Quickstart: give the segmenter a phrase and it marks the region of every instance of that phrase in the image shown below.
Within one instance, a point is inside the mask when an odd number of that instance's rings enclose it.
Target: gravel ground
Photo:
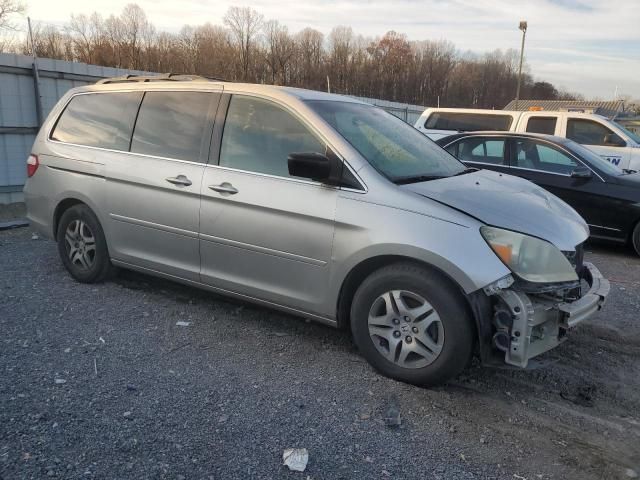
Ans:
[[[4,204],[0,204],[0,222],[14,220],[19,219],[23,219],[26,215],[26,210],[24,202],[16,202],[18,203]]]
[[[99,285],[78,285],[63,270],[53,242],[34,238],[25,228],[0,233],[0,479],[39,478],[295,479],[417,478],[440,479],[625,479],[640,474],[640,260],[627,251],[608,246],[590,246],[588,256],[612,282],[611,296],[604,310],[557,349],[543,357],[546,364],[537,370],[517,371],[481,368],[475,364],[447,386],[430,390],[410,386],[378,376],[355,351],[347,333],[140,274],[122,272],[115,280]],[[282,451],[290,446],[309,449],[309,465],[304,473],[289,472],[282,464]],[[400,426],[389,426],[396,414],[400,414]]]

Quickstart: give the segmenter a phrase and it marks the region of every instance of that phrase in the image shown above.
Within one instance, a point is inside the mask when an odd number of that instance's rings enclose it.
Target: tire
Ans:
[[[412,263],[397,263],[379,269],[366,278],[355,293],[351,307],[351,327],[354,341],[365,359],[377,370],[384,375],[405,382],[421,386],[432,386],[443,383],[459,374],[469,363],[473,354],[475,327],[463,296],[443,275]]]
[[[636,254],[640,255],[640,222],[637,223],[635,227],[632,234],[631,239],[631,243],[636,253]]]
[[[89,207],[83,204],[78,204],[66,210],[62,215],[58,226],[56,238],[58,245],[58,249],[62,262],[73,278],[82,283],[100,283],[109,277],[113,271],[103,230],[96,216]]]

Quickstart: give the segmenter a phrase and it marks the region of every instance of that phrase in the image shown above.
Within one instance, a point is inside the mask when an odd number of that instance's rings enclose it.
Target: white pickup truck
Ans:
[[[460,131],[502,131],[539,133],[564,137],[586,146],[611,163],[624,170],[640,170],[640,136],[626,129],[621,125],[600,115],[565,111],[517,111],[445,108],[427,108],[415,124],[416,128],[434,140]]]

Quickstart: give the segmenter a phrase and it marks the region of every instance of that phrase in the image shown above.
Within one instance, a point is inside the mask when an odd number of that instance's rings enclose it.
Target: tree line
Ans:
[[[194,74],[230,80],[293,86],[430,106],[502,108],[515,97],[519,57],[517,50],[499,50],[481,55],[459,52],[451,41],[444,40],[409,41],[404,34],[391,31],[378,38],[365,38],[346,26],[335,26],[328,35],[310,27],[294,33],[276,20],[267,20],[257,11],[248,7],[230,7],[224,16],[222,25],[207,23],[197,26],[185,26],[177,33],[159,31],[148,19],[143,9],[135,4],[128,4],[120,14],[105,18],[98,13],[73,15],[64,27],[42,24],[33,25],[33,47],[27,39],[0,41],[0,50],[31,54],[33,48],[38,56],[127,69]],[[521,98],[552,99],[573,99],[577,96],[560,90],[549,82],[535,81],[526,68],[521,89]]]

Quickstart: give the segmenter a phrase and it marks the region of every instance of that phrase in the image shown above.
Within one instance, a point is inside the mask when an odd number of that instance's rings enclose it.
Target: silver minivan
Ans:
[[[583,219],[567,204],[528,181],[495,172],[467,168],[411,126],[377,108],[347,97],[293,88],[218,82],[182,76],[115,78],[69,91],[53,110],[40,130],[27,163],[28,179],[24,190],[30,222],[39,232],[55,239],[65,268],[79,282],[105,281],[116,267],[137,270],[275,308],[338,327],[350,327],[356,345],[368,361],[383,374],[414,384],[433,385],[457,375],[476,354],[484,364],[526,367],[534,357],[561,344],[569,330],[601,308],[610,286],[595,267],[583,261],[583,243],[590,233]]]

